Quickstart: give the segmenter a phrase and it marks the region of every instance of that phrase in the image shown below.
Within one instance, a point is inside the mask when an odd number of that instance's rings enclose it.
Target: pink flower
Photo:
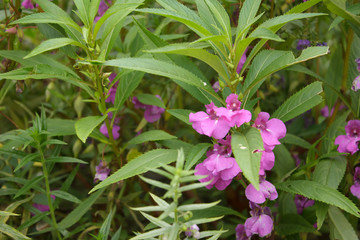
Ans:
[[[354,183],[350,188],[351,193],[355,196],[360,200],[360,167],[356,167],[355,169],[354,178],[353,176]]]
[[[108,176],[110,172],[110,169],[106,167],[106,166],[101,160],[99,164],[99,165],[96,166],[96,173],[94,179],[94,181],[99,180],[101,181],[105,180]]]
[[[301,195],[296,194],[295,197],[294,201],[297,209],[297,213],[299,214],[303,214],[302,213],[305,207],[306,208],[314,205],[314,200],[309,199]]]
[[[232,114],[231,117],[231,127],[235,126],[239,127],[243,124],[251,121],[251,112],[247,110],[243,109],[240,109],[241,103],[238,99],[238,95],[234,94],[230,94],[226,99],[227,106],[227,110],[230,110]]]
[[[33,9],[34,7],[34,6],[31,1],[32,0],[24,0],[21,5],[25,8],[29,9]]]
[[[269,171],[270,170],[274,167],[275,160],[275,156],[273,152],[271,151],[263,151],[262,154],[260,162],[260,166],[259,175],[265,175],[265,170]]]
[[[264,177],[261,177],[260,182],[259,190],[255,190],[257,189],[251,184],[248,185],[245,191],[245,194],[247,198],[248,199],[252,202],[259,204],[265,203],[266,199],[273,200],[277,199],[278,195],[278,194],[275,187],[269,182],[264,179]]]
[[[252,210],[250,211],[251,217],[246,220],[244,225],[246,233],[247,236],[250,237],[255,234],[259,235],[260,237],[264,237],[270,234],[271,234],[273,227],[273,222],[270,209],[267,207],[262,208],[258,205],[251,202],[250,203],[250,207]]]
[[[187,237],[191,237],[191,236],[195,239],[201,238],[200,237],[199,227],[195,224],[194,224],[187,228],[186,232],[185,230],[185,234]]]
[[[236,232],[236,240],[248,240],[251,238],[246,235],[245,226],[243,224],[238,224],[235,230]]]
[[[98,12],[98,16],[94,18],[96,19],[94,21],[96,22],[102,17],[109,7],[108,7],[107,3],[110,4],[111,4],[111,1],[106,1],[106,2],[103,0],[101,0],[100,4],[99,5]]]
[[[349,153],[353,154],[359,150],[358,145],[359,140],[360,142],[360,120],[350,120],[346,126],[345,127],[346,135],[341,135],[335,138],[335,144],[339,146],[337,150],[341,153]]]
[[[120,128],[121,127],[115,124],[118,124],[120,120],[119,118],[116,118],[114,122],[114,124],[112,128],[112,133],[113,137],[115,140],[119,138],[120,136],[119,132]],[[105,121],[100,127],[100,132],[105,136],[109,138],[108,130]],[[111,120],[113,116],[112,112],[108,113],[108,118]]]
[[[108,96],[105,101],[106,102],[112,102],[112,104],[114,104],[116,95],[117,88],[118,86],[118,82],[116,83],[109,89]],[[110,85],[115,78],[116,76],[116,73],[111,73],[110,77],[109,75]]]
[[[143,108],[145,109],[144,116],[145,120],[152,123],[160,119],[161,118],[161,114],[165,111],[165,109],[157,106],[149,105],[141,103],[137,98],[138,97],[133,97],[132,101],[134,105],[135,108]],[[158,95],[155,96],[161,100],[162,100],[160,96]]]
[[[192,126],[198,133],[206,135],[213,138],[220,139],[225,137],[229,131],[231,127],[230,123],[231,113],[230,111],[223,107],[218,108],[213,103],[209,103],[211,104],[205,105],[207,113],[202,111],[195,113],[190,113],[189,120],[192,124]]]
[[[213,88],[215,92],[219,92],[220,88],[220,86],[219,81],[217,81],[212,85],[212,89]]]
[[[210,184],[205,187],[211,189],[214,185],[219,190],[223,190],[230,184],[232,180],[237,174],[241,172],[241,171],[235,159],[224,155],[216,154],[212,154],[201,163],[195,167],[195,175],[207,175],[207,177],[199,180],[201,182],[206,182],[212,180]]]
[[[261,135],[263,140],[265,149],[270,148],[268,149],[272,149],[275,145],[279,145],[281,143],[277,140],[286,136],[286,127],[284,123],[280,120],[275,118],[269,120],[270,116],[267,112],[260,112],[257,118],[254,122],[253,127],[257,128],[261,131]]]

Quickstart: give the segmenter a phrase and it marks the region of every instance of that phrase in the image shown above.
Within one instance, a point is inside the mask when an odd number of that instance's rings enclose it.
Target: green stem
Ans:
[[[50,187],[49,180],[48,175],[49,177],[48,171],[46,166],[46,162],[44,156],[41,146],[39,142],[37,142],[37,147],[40,154],[40,156],[43,168],[43,172],[45,180],[46,190],[46,194],[50,211],[51,217],[53,223],[53,227],[55,228],[57,233],[58,239],[62,239],[60,232],[59,232],[55,216],[54,208],[52,203],[50,191]]]

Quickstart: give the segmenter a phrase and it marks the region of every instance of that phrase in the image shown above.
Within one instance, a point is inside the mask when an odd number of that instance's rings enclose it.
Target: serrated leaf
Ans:
[[[87,212],[92,206],[100,195],[102,194],[105,189],[101,189],[91,195],[78,206],[71,212],[58,224],[58,228],[63,230],[72,226],[81,219],[82,216],[87,213]]]
[[[241,38],[241,37],[246,35],[247,33],[246,29],[249,29],[250,27],[249,25],[252,23],[260,6],[261,2],[261,0],[246,0],[243,4],[242,8],[241,8],[238,20],[238,25],[236,31],[236,39]],[[239,34],[242,33],[244,34]]]
[[[318,94],[322,93],[322,86],[321,82],[315,82],[310,84],[292,96],[283,103],[272,115],[272,117],[277,118],[285,122],[296,117],[297,116],[319,104],[323,101],[322,97]]]
[[[238,164],[244,175],[251,184],[253,184],[256,189],[259,189],[259,174],[261,154],[263,153],[259,152],[264,149],[263,142],[260,132],[258,129],[251,127],[244,133],[246,134],[240,133],[236,133],[232,135],[231,144],[233,153]]]
[[[277,227],[277,232],[281,235],[286,235],[284,236],[292,235],[292,234],[304,232],[308,233],[315,232],[316,230],[313,225],[306,220],[306,219],[301,216],[297,214],[288,214],[284,216],[283,215]]]
[[[357,217],[360,217],[359,210],[353,202],[336,190],[327,186],[321,184],[317,182],[306,180],[297,180],[295,181],[289,181],[280,183],[276,185],[276,188],[288,192],[302,195],[310,199],[316,200],[322,202],[339,207],[340,208]]]
[[[353,14],[346,9],[346,0],[324,0],[324,2],[328,9],[335,14],[342,17],[347,20],[354,24],[358,27],[360,26],[360,17]]]
[[[157,168],[172,162],[176,160],[177,154],[177,150],[172,150],[158,149],[156,150],[150,151],[132,160],[117,171],[113,174],[97,185],[92,189],[91,189],[90,193],[99,189],[107,186],[111,184],[119,181],[133,176],[138,175],[152,169],[153,168]]]
[[[110,230],[112,219],[114,215],[116,208],[115,209],[111,209],[110,213],[108,215],[102,225],[99,231],[99,235],[103,238],[101,239],[108,239],[108,238],[110,231]]]
[[[107,115],[103,115],[105,116],[91,116],[83,118],[75,122],[75,130],[77,135],[84,144],[87,138],[95,128],[103,122],[107,117]]]
[[[170,109],[166,111],[168,112],[168,113],[177,118],[185,123],[189,125],[191,125],[191,123],[189,121],[189,114],[193,112],[193,111],[186,109]]]
[[[328,211],[331,222],[334,224],[335,228],[338,232],[342,239],[340,240],[358,240],[357,234],[355,233],[354,229],[346,218],[339,209],[333,206],[330,206]]]
[[[119,111],[122,106],[136,88],[137,88],[141,81],[143,77],[144,73],[142,72],[133,72],[133,71],[126,74],[120,78],[116,92],[114,104],[114,106],[116,109],[116,111]]]
[[[305,140],[304,139],[292,134],[288,133],[287,133],[285,137],[280,140],[281,143],[285,143],[294,145],[302,147],[306,149],[307,149],[311,148],[311,144]]]
[[[315,202],[315,209],[317,220],[317,229],[320,230],[323,224],[325,219],[326,219],[329,206],[329,205],[326,204],[321,202]]]
[[[344,175],[346,170],[347,162],[345,158],[343,157],[340,157],[332,159],[324,160],[321,161],[317,164],[313,173],[313,180],[320,183],[324,185],[326,185],[332,188],[337,189]]]
[[[83,23],[88,28],[91,26],[92,22],[91,22],[89,14],[90,0],[74,0],[75,5],[78,10],[78,15]]]

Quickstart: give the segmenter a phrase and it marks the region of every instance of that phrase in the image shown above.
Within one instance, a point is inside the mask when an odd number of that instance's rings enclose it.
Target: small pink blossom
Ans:
[[[185,230],[185,235],[188,237],[193,237],[195,239],[199,239],[200,237],[199,227],[195,224],[194,224],[187,228],[186,232]]]
[[[138,97],[133,97],[132,101],[134,105],[135,108],[141,108],[145,109],[144,116],[145,120],[151,123],[152,123],[160,119],[162,114],[163,112],[164,114],[165,109],[157,106],[144,104],[140,102],[137,98]],[[161,100],[162,100],[160,96],[158,95],[155,96]]]
[[[212,85],[212,89],[213,88],[215,92],[219,92],[220,88],[220,86],[219,81],[217,81]]]
[[[352,85],[351,89],[355,92],[357,92],[360,88],[360,75],[356,77],[353,82]]]
[[[257,189],[251,184],[248,185],[245,191],[245,194],[248,200],[255,203],[260,204],[265,203],[266,199],[273,200],[277,199],[278,195],[278,194],[274,185],[267,181],[262,178],[261,177],[259,188],[259,190],[255,190]]]
[[[271,151],[263,151],[262,154],[260,162],[260,166],[259,175],[265,175],[265,170],[267,171],[271,170],[274,166],[275,160],[275,156],[273,152]]]
[[[359,140],[360,142],[360,120],[350,120],[346,126],[345,127],[346,135],[341,135],[337,137],[336,136],[335,143],[337,145],[339,145],[337,150],[341,153],[349,153],[353,154],[357,152],[359,150],[358,145]]]
[[[109,89],[107,98],[106,98],[105,102],[112,102],[112,104],[114,104],[116,95],[117,88],[118,86],[118,82],[114,84],[113,84],[111,88]],[[109,75],[110,84],[112,83],[116,76],[116,73],[111,73],[110,77]]]
[[[115,140],[119,138],[120,136],[119,132],[120,128],[120,126],[118,125],[120,121],[120,118],[116,118],[114,121],[114,125],[112,127],[112,133],[113,137]],[[109,138],[108,130],[105,121],[100,127],[100,132],[105,136]],[[108,118],[111,120],[113,116],[112,112],[108,113]]]
[[[34,7],[34,6],[31,1],[32,0],[24,0],[21,5],[25,8],[29,9],[33,9]]]
[[[217,139],[221,139],[225,137],[231,128],[230,124],[231,112],[223,107],[216,107],[213,102],[209,104],[205,105],[207,113],[202,111],[195,113],[190,113],[189,120],[192,124],[192,126],[198,133],[206,135],[210,137],[213,137]]]
[[[38,210],[42,212],[46,212],[50,210],[49,205],[45,204],[33,203],[33,206],[38,209]],[[54,200],[57,198],[53,195],[51,195],[51,198]]]
[[[355,172],[353,177],[354,183],[350,188],[351,193],[355,196],[360,200],[360,167],[356,167],[355,170]]]
[[[219,190],[224,190],[231,182],[234,177],[238,175],[241,171],[235,159],[234,158],[218,154],[212,154],[201,163],[195,167],[195,175],[207,175],[208,177],[198,180],[201,182],[207,182],[211,180],[213,181],[210,184],[205,187],[210,189],[214,186]]]
[[[308,207],[313,206],[315,202],[314,201],[314,200],[309,199],[301,195],[296,194],[295,197],[294,201],[297,209],[297,213],[300,214],[302,214],[303,210]]]
[[[260,237],[264,237],[272,233],[273,227],[273,222],[270,209],[266,207],[263,208],[258,205],[254,203],[250,202],[250,207],[252,210],[250,211],[251,217],[246,220],[244,225],[246,233],[247,236],[250,237],[256,234],[260,236]]]
[[[260,112],[257,118],[254,122],[253,127],[257,128],[260,130],[261,134],[264,144],[265,149],[270,148],[268,149],[272,149],[275,145],[279,145],[280,144],[279,139],[285,137],[286,133],[286,127],[284,123],[280,120],[275,118],[269,120],[270,116],[267,112]]]
[[[246,234],[245,226],[242,224],[238,224],[235,230],[236,232],[236,240],[250,240],[250,236],[249,238]]]
[[[230,110],[232,114],[231,117],[231,125],[232,127],[236,125],[238,127],[245,123],[250,122],[251,118],[251,112],[247,110],[243,109],[240,109],[241,103],[238,99],[238,95],[234,94],[230,94],[226,99],[227,106],[227,110]]]
[[[247,59],[246,52],[247,54],[248,48],[246,48],[242,56],[241,57],[241,58],[237,66],[237,68],[236,72],[239,74],[241,71],[243,67],[243,66],[245,63]]]
[[[96,173],[94,179],[94,181],[98,180],[101,181],[105,180],[108,176],[110,172],[110,169],[107,167],[106,166],[101,160],[99,164],[99,165],[96,166]]]

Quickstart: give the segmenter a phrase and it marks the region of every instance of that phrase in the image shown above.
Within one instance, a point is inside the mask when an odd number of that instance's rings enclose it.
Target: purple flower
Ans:
[[[299,167],[301,165],[301,161],[302,161],[300,158],[298,154],[293,154],[293,158],[295,159],[295,163],[296,167]]]
[[[238,224],[235,230],[236,232],[236,240],[250,240],[250,236],[249,238],[246,234],[245,227],[243,224]]]
[[[190,113],[189,120],[192,124],[192,126],[198,133],[206,135],[210,137],[213,137],[217,139],[221,139],[225,137],[229,131],[231,127],[230,123],[231,115],[230,111],[223,107],[217,108],[212,101],[209,105],[205,105],[206,109],[206,113],[202,111],[195,113]]]
[[[354,61],[357,63],[357,69],[360,73],[360,58],[358,58]]]
[[[303,210],[308,207],[313,206],[315,202],[314,201],[314,200],[309,199],[301,195],[296,194],[295,197],[294,201],[297,209],[297,213],[300,214],[302,214]]]
[[[220,86],[219,81],[217,81],[212,85],[212,89],[213,88],[215,92],[219,92],[220,88]]]
[[[325,117],[325,118],[329,117],[329,109],[327,105],[323,107],[320,111],[321,115]],[[334,111],[334,107],[333,107],[330,112],[330,115],[332,115]]]
[[[45,204],[47,205],[43,204],[33,203],[33,206],[38,209],[38,210],[42,212],[46,212],[50,210],[49,205]],[[57,198],[53,195],[51,195],[51,198],[54,200]]]
[[[250,211],[251,217],[246,220],[244,225],[246,233],[246,235],[250,237],[255,234],[259,235],[260,237],[264,237],[270,234],[271,234],[273,227],[273,222],[270,209],[267,207],[262,208],[258,205],[251,202],[250,203],[250,207],[252,210]]]
[[[110,172],[110,169],[106,167],[106,166],[101,160],[99,164],[99,165],[96,166],[96,173],[94,179],[94,181],[99,180],[101,181],[105,180],[108,176]]]
[[[310,47],[311,44],[310,41],[305,39],[306,40],[298,40],[296,49],[298,50],[302,50],[308,48],[306,47]]]
[[[94,18],[96,19],[94,21],[96,22],[102,17],[109,7],[108,7],[107,3],[110,4],[111,4],[111,1],[110,0],[105,2],[106,1],[102,0],[101,1],[99,5],[98,12],[98,16]]]
[[[269,149],[272,150],[275,145],[279,145],[281,143],[277,140],[286,136],[286,127],[284,123],[280,120],[275,118],[269,120],[270,116],[267,112],[260,112],[257,118],[254,122],[253,127],[257,128],[260,130],[263,141],[265,150]]]
[[[226,138],[227,139],[221,139],[217,142],[220,143],[221,144],[216,144],[215,143],[213,149],[208,151],[207,153],[207,157],[211,156],[212,154],[216,154],[225,155],[229,157],[230,157],[232,153],[231,144],[231,135],[227,135]]]
[[[269,171],[270,170],[274,167],[275,160],[275,156],[273,152],[271,151],[263,151],[262,154],[260,162],[260,166],[259,175],[265,175],[265,170]]]
[[[187,237],[191,237],[191,236],[196,239],[200,238],[200,236],[199,227],[195,224],[191,225],[190,228],[189,226],[185,232],[185,234]]]
[[[211,180],[213,181],[210,184],[205,187],[211,189],[214,185],[219,190],[224,190],[231,182],[234,177],[238,175],[242,171],[234,158],[224,155],[216,154],[212,154],[201,163],[195,167],[195,175],[204,175],[208,176],[199,180],[201,182],[207,182]]]
[[[259,190],[255,190],[257,189],[251,184],[248,185],[245,191],[245,194],[248,200],[255,203],[260,204],[265,203],[266,199],[273,200],[277,199],[278,195],[278,194],[275,187],[269,182],[264,179],[264,177],[261,177],[260,181]]]
[[[321,43],[317,43],[316,46],[328,46],[327,42],[323,42]]]
[[[232,127],[236,125],[238,127],[245,123],[250,122],[251,118],[251,112],[247,110],[243,109],[240,109],[241,103],[238,99],[238,95],[234,94],[230,94],[226,99],[227,106],[227,110],[230,110],[232,114],[231,115],[231,124],[230,126]]]
[[[351,89],[356,92],[357,91],[360,89],[360,75],[356,77],[353,82],[352,85]]]
[[[351,193],[355,196],[360,200],[360,167],[356,167],[355,169],[354,178],[353,176],[354,183],[350,188]]]
[[[165,111],[165,109],[157,106],[149,105],[141,103],[137,98],[138,97],[133,97],[132,101],[134,105],[135,108],[141,108],[145,109],[144,116],[144,117],[147,121],[152,123],[160,119],[161,118],[161,114]],[[155,96],[161,100],[162,100],[160,96],[158,95]]]
[[[32,0],[24,0],[21,5],[25,8],[29,9],[33,9],[34,7],[34,6],[31,1]]]
[[[120,118],[116,118],[114,121],[114,125],[112,127],[112,133],[113,137],[115,140],[119,138],[120,136],[119,132],[120,128],[121,127],[115,124],[119,124]],[[105,136],[109,138],[108,130],[106,126],[106,125],[105,121],[100,127],[100,132]],[[113,116],[112,112],[108,113],[108,118],[111,120]]]
[[[246,54],[248,50],[248,48],[246,48],[242,56],[241,57],[241,58],[237,66],[237,68],[236,72],[239,74],[241,71],[245,62],[246,62],[247,57]]]
[[[106,102],[112,102],[114,105],[115,100],[116,92],[118,85],[118,83],[115,83],[109,90],[108,92],[108,96],[105,101]],[[111,73],[110,77],[109,75],[110,85],[114,79],[115,79],[116,75],[115,73]]]
[[[341,153],[349,153],[353,154],[359,150],[358,145],[359,140],[360,142],[360,120],[350,120],[346,126],[345,127],[346,135],[341,135],[335,138],[335,144],[339,146],[337,150]]]

